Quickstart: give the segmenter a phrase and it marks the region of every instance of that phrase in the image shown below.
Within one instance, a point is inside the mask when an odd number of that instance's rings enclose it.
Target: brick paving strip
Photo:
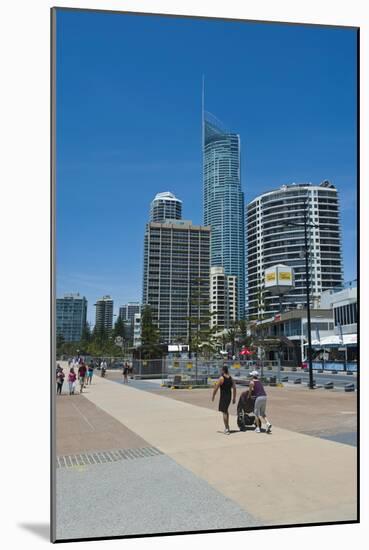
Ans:
[[[86,393],[84,397],[147,442],[172,458],[179,464],[198,476],[266,524],[282,524],[356,520],[357,508],[356,479],[356,448],[274,426],[272,435],[238,432],[228,436],[220,433],[220,414],[212,409],[187,403],[177,399],[168,399],[155,392],[149,393],[116,383],[108,379],[96,378],[93,391]],[[344,412],[352,413],[345,405]]]
[[[94,385],[85,390],[86,394],[66,395],[58,396],[56,400],[56,452],[57,456],[73,455],[93,451],[104,451],[112,449],[136,449],[149,447],[148,442],[130,430],[121,422],[99,408],[86,397],[94,392]]]

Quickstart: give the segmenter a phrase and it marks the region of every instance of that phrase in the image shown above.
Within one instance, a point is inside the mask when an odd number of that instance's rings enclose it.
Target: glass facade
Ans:
[[[211,266],[223,266],[226,275],[233,275],[237,277],[237,317],[240,319],[245,317],[245,232],[244,195],[241,189],[240,172],[240,138],[238,134],[228,132],[221,128],[219,122],[208,113],[204,113],[203,126],[203,193],[204,225],[211,226]]]
[[[343,326],[348,325],[352,325],[357,324],[357,303],[351,303],[346,305],[340,306],[334,308],[334,323],[336,327],[340,325]]]
[[[87,301],[85,297],[80,297],[79,294],[73,294],[69,295],[66,295],[62,298],[57,298],[56,303],[56,329],[57,337],[61,337],[66,342],[77,342],[81,340],[82,333],[86,325],[87,305]]]

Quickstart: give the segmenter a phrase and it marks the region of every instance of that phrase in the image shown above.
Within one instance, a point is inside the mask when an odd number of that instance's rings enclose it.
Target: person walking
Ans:
[[[123,382],[124,384],[128,384],[128,380],[129,366],[127,362],[124,364],[123,371]]]
[[[75,391],[75,386],[77,377],[73,367],[71,367],[68,376],[69,394],[69,395],[73,395]]]
[[[80,392],[81,394],[84,386],[86,374],[87,369],[84,363],[81,363],[78,369],[78,375],[80,387]]]
[[[225,428],[224,433],[228,435],[230,434],[229,421],[229,416],[228,409],[231,402],[235,405],[236,399],[236,386],[234,381],[230,375],[227,366],[222,366],[222,374],[216,383],[213,392],[212,397],[212,401],[214,401],[216,393],[220,388],[220,397],[218,409],[223,415],[223,420]],[[233,399],[231,398],[233,393]]]
[[[92,383],[92,379],[94,370],[94,366],[92,361],[88,367],[87,376],[87,384],[85,385],[91,385]]]
[[[249,373],[252,378],[249,385],[248,397],[255,396],[254,412],[256,419],[256,426],[255,432],[260,434],[262,425],[262,418],[266,425],[266,433],[271,433],[272,425],[268,420],[266,416],[266,410],[267,396],[263,385],[259,379],[258,380],[259,375],[258,371],[253,371]]]
[[[64,382],[65,375],[62,368],[58,365],[56,373],[57,390],[57,394],[61,395],[62,391],[62,387]]]

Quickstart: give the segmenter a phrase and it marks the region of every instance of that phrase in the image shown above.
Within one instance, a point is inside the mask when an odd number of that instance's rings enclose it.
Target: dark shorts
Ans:
[[[223,396],[220,398],[218,410],[223,413],[227,413],[228,411],[229,406],[231,402],[231,395],[229,396]]]

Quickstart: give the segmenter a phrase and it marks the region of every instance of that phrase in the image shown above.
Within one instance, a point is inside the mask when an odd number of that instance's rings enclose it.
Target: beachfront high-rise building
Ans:
[[[157,222],[161,222],[167,219],[181,219],[182,215],[182,201],[176,198],[174,194],[168,191],[166,192],[162,192],[157,194],[151,203],[150,208],[150,221]]]
[[[180,343],[188,344],[193,332],[193,327],[190,323],[190,318],[199,318],[200,322],[195,324],[202,330],[209,326],[209,295],[210,273],[210,227],[193,225],[191,221],[181,220],[168,220],[161,223],[157,222],[149,222],[146,227],[144,247],[144,262],[143,295],[142,301],[143,307],[147,304],[151,307],[153,321],[159,328],[161,342],[168,344]]]
[[[82,297],[78,294],[65,294],[63,298],[56,298],[56,331],[57,337],[61,337],[66,342],[77,342],[81,340],[83,331],[86,325],[87,307],[87,301],[85,297]]]
[[[237,277],[237,318],[242,319],[245,315],[245,228],[244,195],[241,189],[240,162],[240,136],[224,129],[219,121],[209,113],[203,111],[203,203],[204,225],[211,226],[211,266],[222,266],[226,275],[232,275]]]
[[[306,203],[308,224],[314,227],[308,227],[308,238],[310,261],[310,284],[311,306],[318,307],[320,294],[329,288],[341,286],[343,282],[343,275],[339,205],[337,190],[331,182],[325,181],[318,185],[304,183],[300,184],[283,185],[278,189],[264,193],[250,202],[247,207],[248,267],[248,313],[251,318],[260,318],[266,313],[275,313],[280,310],[279,298],[263,290],[265,269],[281,263],[293,267],[295,275],[295,289],[283,296],[282,309],[291,309],[306,306],[306,277],[304,247],[304,200]]]
[[[96,307],[96,313],[95,328],[98,332],[100,330],[111,331],[113,326],[113,301],[110,296],[107,295],[98,300],[95,305]]]
[[[138,302],[129,302],[126,304],[122,305],[119,309],[119,316],[122,320],[123,321],[127,321],[132,325],[134,321],[134,317],[136,313],[140,313],[141,309],[140,303]]]
[[[237,319],[237,276],[225,275],[223,267],[215,266],[210,269],[210,310],[212,314],[211,319],[211,328],[216,327],[220,330],[228,329],[232,327]]]

